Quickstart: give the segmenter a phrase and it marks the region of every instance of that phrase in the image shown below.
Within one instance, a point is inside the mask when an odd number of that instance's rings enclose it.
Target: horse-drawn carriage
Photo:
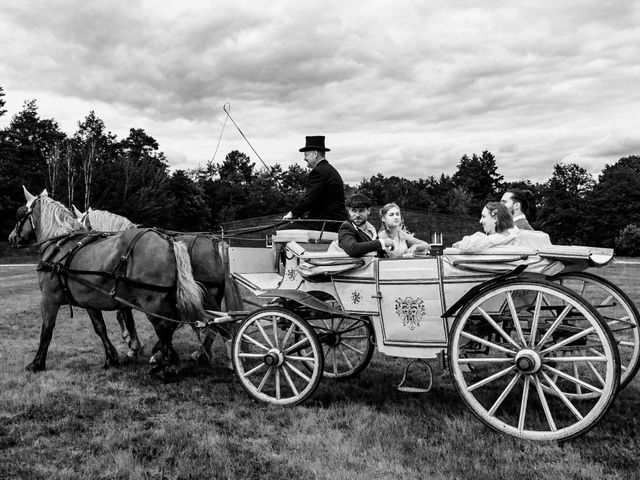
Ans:
[[[569,439],[590,430],[606,413],[618,391],[632,379],[639,366],[638,312],[629,298],[612,283],[582,270],[607,264],[613,258],[612,250],[583,247],[550,247],[538,250],[499,246],[472,256],[449,248],[421,257],[390,259],[372,257],[354,258],[327,250],[336,235],[323,231],[283,230],[272,236],[267,246],[249,247],[231,244],[228,251],[229,273],[244,290],[246,303],[256,308],[209,313],[197,324],[205,331],[233,324],[232,360],[236,376],[246,391],[258,400],[285,406],[302,402],[312,394],[323,376],[337,378],[354,377],[368,365],[376,347],[383,354],[410,359],[439,359],[447,363],[452,383],[470,410],[489,427],[516,437],[540,440]],[[121,299],[128,299],[125,306],[139,306],[155,286],[133,278],[132,264],[145,274],[133,247],[124,247],[130,262],[123,267],[114,254],[117,276],[98,272],[92,281],[86,281],[92,273],[78,268],[74,255],[47,252],[48,243],[43,254],[52,269],[41,278],[55,277],[76,299],[76,303],[95,312],[91,317],[97,332],[95,310],[122,308]],[[159,336],[159,350],[171,358],[170,315],[196,310],[171,310],[163,296],[160,302],[147,301],[147,313]],[[28,210],[21,215],[12,236],[19,239],[31,236],[42,243],[41,219],[34,221],[36,200],[32,199]],[[50,340],[52,325],[46,333],[44,317],[40,348],[33,363],[44,368],[43,339]],[[109,298],[90,305],[91,283],[100,281],[96,292]],[[178,252],[154,268],[159,271],[178,264]],[[147,232],[127,235],[130,241],[140,236]]]
[[[263,248],[231,247],[229,257],[234,278],[248,291],[265,303],[251,312],[244,312],[232,344],[235,373],[246,391],[256,399],[277,404],[296,404],[311,396],[322,376],[341,378],[355,376],[366,367],[376,346],[382,354],[411,359],[447,358],[451,381],[471,411],[490,427],[515,436],[532,439],[566,439],[585,432],[605,415],[618,389],[627,384],[638,369],[638,311],[626,295],[608,281],[582,270],[607,264],[613,258],[612,250],[583,247],[550,247],[537,251],[519,247],[497,247],[471,256],[450,248],[424,257],[386,259],[373,257],[353,258],[326,250],[335,233],[284,230],[271,237],[271,245]]]

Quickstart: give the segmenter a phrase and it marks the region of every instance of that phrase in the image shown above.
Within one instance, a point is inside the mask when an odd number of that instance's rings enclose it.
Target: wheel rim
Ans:
[[[517,437],[539,440],[565,439],[582,434],[595,425],[606,412],[612,401],[619,383],[619,359],[612,335],[595,309],[570,290],[547,282],[525,282],[521,280],[495,287],[472,300],[460,313],[452,328],[449,349],[449,364],[456,389],[475,415],[492,428]],[[572,398],[564,393],[576,386],[594,393],[593,398]]]
[[[283,309],[269,308],[253,313],[243,322],[234,337],[233,348],[233,360],[236,374],[245,390],[256,399],[270,403],[288,405],[299,403],[311,395],[317,386],[322,374],[323,363],[321,347],[313,330],[306,321]]]
[[[630,300],[620,289],[603,279],[596,276],[582,273],[573,273],[559,276],[557,280],[560,284],[569,288],[584,298],[595,307],[607,323],[615,339],[620,356],[621,370],[620,389],[625,388],[633,378],[640,367],[640,331],[638,327],[638,311]]]

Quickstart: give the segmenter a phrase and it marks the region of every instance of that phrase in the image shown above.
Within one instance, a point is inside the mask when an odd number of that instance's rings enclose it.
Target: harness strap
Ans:
[[[114,286],[110,294],[111,298],[115,295],[118,287],[118,282],[122,279],[127,279],[127,274],[128,260],[135,246],[142,236],[152,230],[150,227],[139,231],[130,242],[125,253],[114,267],[111,273],[115,280]]]

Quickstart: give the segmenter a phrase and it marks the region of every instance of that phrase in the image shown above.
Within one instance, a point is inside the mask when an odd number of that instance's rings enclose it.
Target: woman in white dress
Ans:
[[[477,232],[472,235],[466,236],[461,240],[453,244],[453,248],[458,248],[462,253],[480,251],[493,246],[502,245],[520,245],[518,238],[517,231],[511,214],[506,206],[499,202],[488,202],[482,211],[479,222],[482,226],[485,233]]]
[[[389,203],[380,209],[380,214],[382,225],[378,235],[382,240],[387,238],[393,240],[393,248],[387,251],[389,257],[411,256],[416,252],[425,251],[429,249],[430,245],[426,242],[416,238],[405,229],[399,206],[394,203]]]

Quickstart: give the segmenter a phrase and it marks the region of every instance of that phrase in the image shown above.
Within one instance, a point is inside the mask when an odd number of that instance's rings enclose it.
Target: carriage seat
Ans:
[[[343,251],[311,252],[307,252],[303,247],[296,242],[291,242],[287,244],[287,250],[299,258],[299,262],[297,270],[303,278],[307,278],[319,276],[328,276],[335,274],[342,273],[359,268],[371,262],[371,259],[375,257],[375,253],[361,258],[351,257]]]
[[[535,249],[525,247],[504,245],[506,246],[494,246],[478,252],[468,252],[462,253],[458,248],[446,248],[443,252],[444,276],[465,276],[471,273],[480,274],[501,274],[512,270],[519,265],[526,264],[528,272],[555,274],[564,267],[551,259],[542,257]]]

